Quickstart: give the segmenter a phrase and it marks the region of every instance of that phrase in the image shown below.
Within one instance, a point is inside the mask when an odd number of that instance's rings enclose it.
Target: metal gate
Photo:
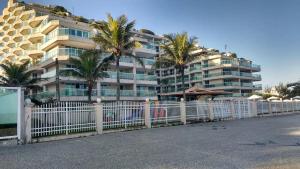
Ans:
[[[21,113],[23,109],[23,102],[24,100],[21,88],[13,87],[0,87],[0,140],[9,139],[20,139],[21,135]]]

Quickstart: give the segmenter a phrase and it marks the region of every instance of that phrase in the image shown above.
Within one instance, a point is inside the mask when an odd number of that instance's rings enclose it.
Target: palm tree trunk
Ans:
[[[120,74],[119,61],[120,57],[118,56],[116,60],[116,64],[117,76],[117,93],[116,100],[119,101],[120,101]]]
[[[186,101],[186,97],[185,88],[184,75],[184,68],[181,68],[181,77],[182,83],[183,95],[184,101]]]
[[[93,85],[89,83],[88,86],[88,102],[91,103],[92,101],[91,96],[92,98],[92,93]]]

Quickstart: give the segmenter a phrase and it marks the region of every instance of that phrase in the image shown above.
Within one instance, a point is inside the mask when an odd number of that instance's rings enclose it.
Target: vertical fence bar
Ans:
[[[66,132],[65,130],[66,135],[70,134],[68,132],[68,127],[69,119],[68,114],[69,116],[68,109],[68,102],[66,102],[65,105],[65,124]]]

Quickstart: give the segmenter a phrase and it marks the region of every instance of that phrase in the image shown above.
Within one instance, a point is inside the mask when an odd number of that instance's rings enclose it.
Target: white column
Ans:
[[[181,97],[180,106],[180,113],[181,121],[185,126],[186,122],[186,103],[184,99],[182,98]]]
[[[150,107],[150,102],[148,97],[145,102],[145,117],[144,115],[145,119],[145,124],[147,128],[151,128],[151,122]]]
[[[95,110],[96,124],[96,130],[97,134],[102,134],[103,132],[103,103],[102,103],[100,98],[97,98],[97,103],[95,103],[95,108],[96,106]]]
[[[208,106],[209,115],[209,119],[212,121],[214,120],[214,115],[213,106],[213,102],[211,101],[209,101]]]
[[[26,99],[25,112],[24,122],[25,132],[25,137],[22,139],[24,143],[31,143],[31,120],[32,110],[33,104],[32,104],[30,99]]]

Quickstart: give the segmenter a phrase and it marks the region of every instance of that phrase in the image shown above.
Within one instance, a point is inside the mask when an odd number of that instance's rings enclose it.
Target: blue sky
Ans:
[[[292,82],[300,79],[300,56],[298,50],[300,46],[300,12],[299,8],[300,4],[299,0],[216,0],[84,0],[25,0],[25,2],[34,2],[44,4],[54,4],[64,6],[76,15],[81,15],[88,18],[101,19],[105,19],[106,13],[110,13],[114,16],[125,14],[131,19],[135,19],[137,24],[137,28],[145,28],[150,29],[159,34],[187,31],[190,35],[197,36],[201,45],[206,47],[215,48],[223,51],[226,43],[229,50],[237,53],[239,57],[244,57],[252,60],[256,63],[262,65],[262,82],[263,86],[276,84],[280,82]],[[6,4],[6,0],[0,0],[0,8],[2,9]]]

